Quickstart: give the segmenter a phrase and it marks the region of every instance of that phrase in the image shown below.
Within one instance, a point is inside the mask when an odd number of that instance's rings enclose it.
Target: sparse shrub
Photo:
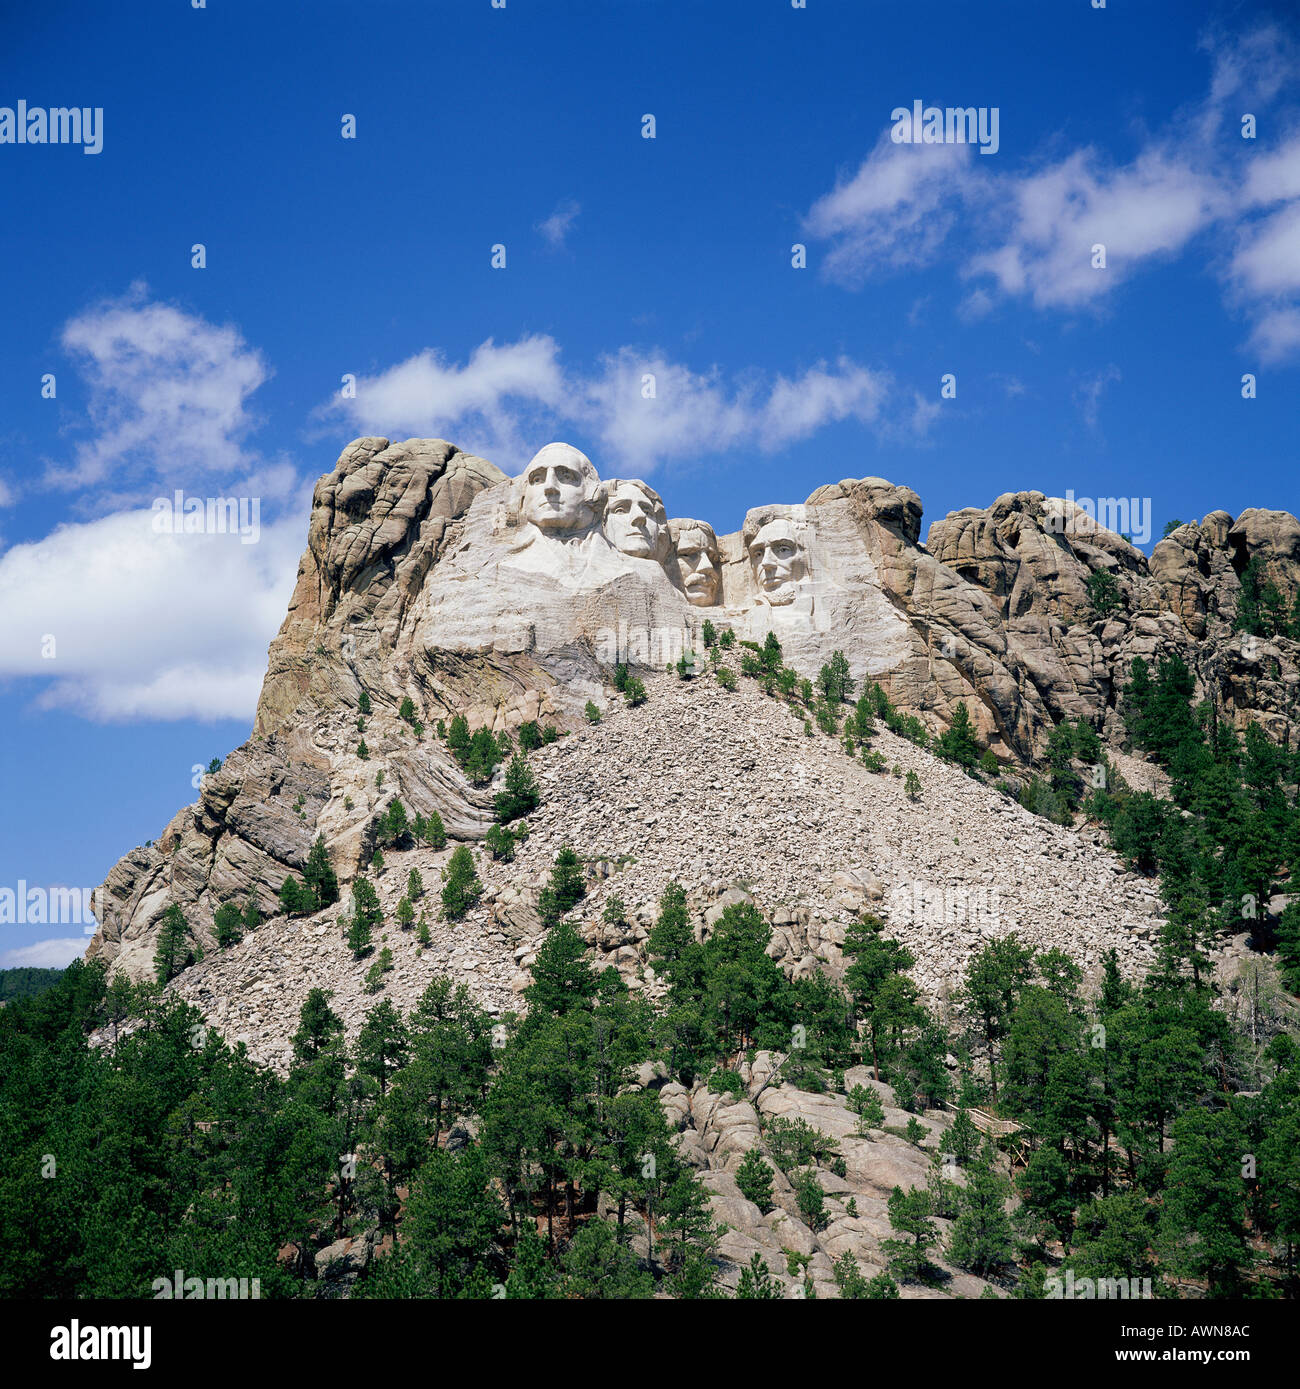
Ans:
[[[909,770],[906,775],[904,782],[904,790],[909,799],[915,801],[920,798],[922,788],[919,776],[915,771]]]
[[[602,716],[601,711],[592,700],[588,700],[585,705],[584,711],[585,715],[589,722],[594,725],[600,722]]]
[[[879,1095],[874,1089],[858,1085],[849,1092],[848,1099],[849,1108],[859,1116],[858,1130],[860,1135],[873,1128],[881,1128],[885,1121],[883,1105]]]
[[[391,950],[385,945],[367,972],[364,985],[366,993],[376,993],[383,987],[383,974],[391,971],[393,967]]]
[[[638,677],[632,677],[627,680],[623,693],[625,700],[629,707],[636,707],[646,702],[648,696],[643,682]]]
[[[1086,582],[1086,586],[1089,603],[1097,617],[1104,619],[1123,605],[1123,595],[1117,580],[1110,571],[1100,570],[1090,574]]]
[[[716,671],[716,677],[718,684],[728,691],[734,691],[737,687],[738,682],[735,674],[729,667],[721,666]]]

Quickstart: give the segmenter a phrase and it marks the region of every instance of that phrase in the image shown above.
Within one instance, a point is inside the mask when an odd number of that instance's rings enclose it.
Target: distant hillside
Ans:
[[[31,997],[40,994],[55,984],[64,972],[60,969],[50,968],[19,967],[0,970],[0,1003]]]

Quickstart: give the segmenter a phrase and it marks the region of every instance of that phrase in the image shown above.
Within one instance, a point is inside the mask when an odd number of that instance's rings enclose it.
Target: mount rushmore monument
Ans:
[[[1241,575],[1251,558],[1289,595],[1300,587],[1300,524],[1286,512],[1254,510],[1179,526],[1147,556],[1072,502],[1019,491],[936,520],[921,543],[922,501],[912,489],[873,476],[820,486],[801,504],[765,504],[749,510],[739,531],[721,535],[705,520],[670,517],[658,493],[639,479],[601,478],[591,460],[568,443],[547,443],[516,478],[444,440],[364,438],[351,442],[315,488],[307,544],[284,623],[273,641],[253,732],[151,844],[128,852],[96,895],[99,930],[89,951],[147,975],[160,915],[175,900],[205,934],[220,902],[252,896],[270,913],[286,874],[300,871],[318,834],[345,880],[374,850],[375,770],[356,758],[359,705],[373,705],[364,736],[384,766],[383,802],[398,796],[412,813],[438,810],[453,838],[480,839],[492,821],[491,789],[471,785],[438,738],[413,739],[397,710],[409,698],[423,726],[463,713],[471,726],[510,731],[527,719],[580,728],[586,700],[607,701],[616,661],[646,676],[701,648],[704,620],[756,644],[775,631],[787,665],[811,679],[836,650],[846,653],[855,682],[878,681],[896,706],[938,733],[965,701],[982,742],[1008,767],[1032,765],[1057,720],[1084,719],[1115,747],[1125,740],[1121,692],[1134,658],[1179,651],[1226,716],[1257,720],[1274,738],[1295,737],[1296,643],[1245,637],[1233,625]],[[1105,616],[1094,610],[1088,579],[1108,573],[1119,601]]]

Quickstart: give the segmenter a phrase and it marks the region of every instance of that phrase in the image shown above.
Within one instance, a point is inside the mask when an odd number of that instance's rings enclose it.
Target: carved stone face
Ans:
[[[642,483],[634,481],[618,481],[611,486],[605,508],[604,526],[606,535],[612,545],[621,552],[634,557],[662,560],[667,551],[668,535],[665,511],[659,496]]]
[[[675,532],[675,561],[679,580],[688,602],[697,606],[715,606],[720,599],[721,579],[717,542],[712,530],[698,523],[687,523],[681,530]]]
[[[799,583],[806,576],[807,568],[803,547],[791,522],[777,519],[769,522],[758,531],[749,547],[749,555],[756,582],[770,604],[783,605],[794,601]]]
[[[521,506],[523,518],[544,532],[576,531],[592,524],[593,516],[589,496],[596,477],[594,467],[586,457],[571,446],[556,443],[544,446],[525,469]]]

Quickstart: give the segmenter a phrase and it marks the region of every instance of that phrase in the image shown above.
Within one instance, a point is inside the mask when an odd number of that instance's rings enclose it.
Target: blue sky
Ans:
[[[1294,8],[1194,3],[932,3],[924,11],[851,0],[636,0],[355,4],[150,0],[114,7],[48,2],[0,15],[0,105],[102,107],[103,148],[0,143],[0,305],[0,777],[0,886],[90,886],[194,797],[192,769],[247,737],[268,642],[282,618],[305,537],[311,485],[357,434],[442,435],[513,470],[552,437],[583,447],[604,474],[648,477],[670,510],[733,530],[751,504],[801,500],[822,482],[878,474],[915,487],[930,519],[1012,490],[1150,498],[1155,523],[1255,505],[1300,510],[1295,462],[1300,352],[1300,109]],[[260,536],[153,536],[148,507],[174,491],[259,499]],[[999,148],[894,143],[890,113],[914,103],[999,110]],[[0,964],[64,962],[79,929],[0,924]],[[1242,374],[1256,375],[1258,398],[1242,400]],[[944,373],[956,376],[956,399],[939,398]]]

